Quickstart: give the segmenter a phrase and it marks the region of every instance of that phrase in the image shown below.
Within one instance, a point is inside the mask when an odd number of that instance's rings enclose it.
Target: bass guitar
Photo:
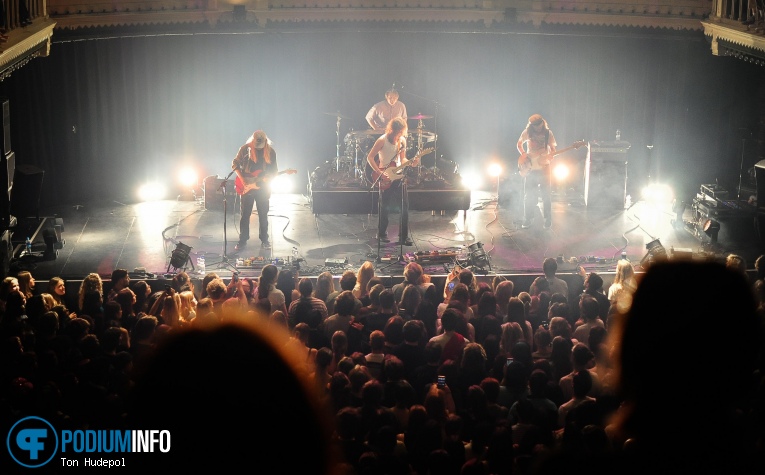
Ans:
[[[242,195],[252,190],[260,189],[263,183],[268,179],[284,174],[293,174],[297,173],[297,169],[287,169],[278,172],[273,177],[261,176],[263,174],[263,170],[259,170],[249,173],[243,172],[244,180],[242,180],[237,174],[235,181],[235,189],[237,194]]]
[[[559,150],[552,154],[546,153],[541,153],[533,154],[525,153],[520,156],[518,160],[518,164],[519,174],[524,177],[532,170],[538,170],[550,164],[554,157],[567,151],[573,149],[577,149],[586,143],[582,140],[576,142],[570,146]]]
[[[403,178],[406,176],[405,169],[423,156],[428,154],[434,151],[434,148],[428,148],[420,151],[411,159],[402,165],[389,167],[383,170],[382,175],[378,182],[380,189],[384,191],[390,188],[394,182]],[[367,178],[370,183],[375,183],[380,175],[381,174],[368,165],[367,166]]]

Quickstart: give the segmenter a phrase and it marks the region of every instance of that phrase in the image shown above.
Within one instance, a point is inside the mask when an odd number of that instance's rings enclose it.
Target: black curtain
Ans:
[[[754,128],[762,112],[755,107],[759,88],[765,83],[762,68],[731,58],[713,56],[702,34],[628,37],[602,35],[424,32],[292,32],[242,34],[166,35],[54,42],[49,57],[35,59],[0,84],[1,93],[10,99],[12,142],[18,163],[34,164],[46,171],[41,200],[43,206],[91,199],[130,200],[138,183],[158,176],[169,180],[182,163],[199,165],[202,175],[226,175],[236,150],[256,128],[263,128],[273,141],[282,168],[297,168],[301,192],[311,170],[336,157],[336,119],[331,113],[341,112],[340,142],[351,129],[367,129],[364,114],[395,82],[410,116],[420,113],[435,117],[423,121],[426,130],[438,133],[438,154],[459,164],[461,170],[482,170],[491,160],[501,159],[512,171],[517,158],[516,141],[530,114],[543,113],[557,137],[560,148],[579,140],[613,140],[617,128],[631,145],[628,155],[631,193],[644,183],[649,162],[652,176],[689,195],[702,183],[716,182],[735,188],[738,181],[741,157],[741,128]],[[743,168],[750,168],[757,158],[749,155]],[[583,160],[583,150],[573,154]]]

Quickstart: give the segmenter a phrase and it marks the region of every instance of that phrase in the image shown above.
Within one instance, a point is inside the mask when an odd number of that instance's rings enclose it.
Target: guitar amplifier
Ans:
[[[625,142],[612,143],[600,142],[592,142],[588,148],[585,166],[585,191],[584,196],[586,207],[624,208],[626,198],[627,176],[627,154],[630,144]]]
[[[227,182],[225,188],[221,186],[224,180],[216,175],[212,175],[205,178],[203,182],[204,203],[206,211],[218,211],[222,212],[224,209],[224,196],[226,201],[226,208],[228,213],[233,213],[238,210],[239,204],[239,198],[235,191],[233,176]]]

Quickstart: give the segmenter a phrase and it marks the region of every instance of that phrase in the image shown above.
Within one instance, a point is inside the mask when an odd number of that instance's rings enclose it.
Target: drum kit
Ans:
[[[334,161],[334,171],[342,176],[338,182],[363,186],[370,186],[368,175],[365,171],[367,167],[367,156],[376,139],[385,132],[373,129],[359,130],[350,130],[344,137],[342,143],[346,146],[341,155],[340,125],[341,119],[348,119],[338,112],[332,113],[325,113],[337,117],[336,137],[337,141],[337,155]],[[407,136],[407,156],[411,158],[428,146],[436,147],[437,135],[433,132],[425,130],[423,120],[432,119],[434,116],[419,114],[408,118],[410,120],[417,120],[417,127],[410,130]],[[416,167],[417,173],[410,180],[410,184],[417,184],[422,180],[437,178],[437,172],[421,165]],[[411,183],[413,179],[416,183]]]

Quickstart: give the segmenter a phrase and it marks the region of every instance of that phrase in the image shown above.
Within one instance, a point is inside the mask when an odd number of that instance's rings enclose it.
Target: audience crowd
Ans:
[[[0,405],[3,428],[28,415],[42,416],[56,426],[74,430],[169,426],[177,431],[176,458],[151,457],[155,467],[179,468],[224,467],[223,451],[233,472],[244,459],[273,473],[308,473],[437,475],[591,473],[765,473],[765,392],[764,363],[765,257],[760,257],[750,277],[737,261],[655,261],[639,274],[628,260],[619,261],[615,281],[604,288],[603,277],[580,268],[581,288],[556,277],[556,260],[544,259],[544,273],[525,290],[499,275],[490,282],[478,282],[470,269],[454,269],[441,291],[415,261],[405,266],[403,283],[386,288],[370,261],[334,280],[330,273],[302,279],[269,263],[258,278],[225,279],[208,272],[198,289],[187,273],[179,272],[160,290],[145,281],[133,282],[125,269],[114,269],[106,292],[99,274],[85,276],[77,295],[68,295],[61,277],[38,286],[29,271],[5,278],[0,286]],[[236,443],[219,439],[234,424],[240,425]]]

